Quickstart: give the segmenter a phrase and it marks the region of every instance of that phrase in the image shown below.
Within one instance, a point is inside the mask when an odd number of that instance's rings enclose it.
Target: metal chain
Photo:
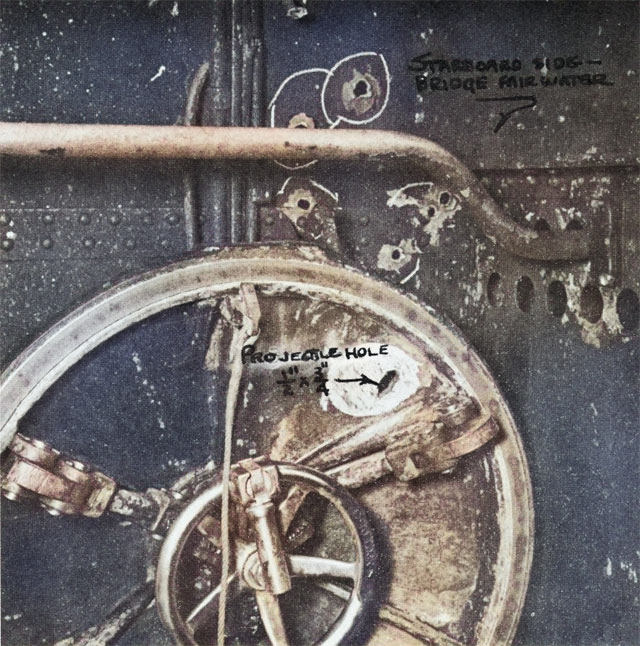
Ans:
[[[40,440],[32,439],[17,433],[8,449],[9,454],[3,467],[2,484],[2,492],[5,497],[13,501],[32,499],[37,500],[51,515],[76,514],[92,517],[99,517],[106,511],[116,491],[117,486],[115,481],[99,471],[92,471],[85,463],[63,457],[60,452]]]

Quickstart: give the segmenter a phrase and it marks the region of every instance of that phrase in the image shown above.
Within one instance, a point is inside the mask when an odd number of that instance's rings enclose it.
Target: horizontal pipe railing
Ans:
[[[519,225],[505,213],[468,168],[438,144],[426,139],[401,133],[377,130],[353,130],[198,127],[129,125],[93,125],[10,123],[0,123],[0,155],[63,159],[91,158],[96,159],[168,159],[253,160],[276,159],[281,161],[330,160],[352,160],[386,158],[405,160],[423,169],[430,180],[445,186],[466,204],[485,235],[516,256],[543,261],[586,260],[594,254],[595,241],[589,231],[537,232]]]

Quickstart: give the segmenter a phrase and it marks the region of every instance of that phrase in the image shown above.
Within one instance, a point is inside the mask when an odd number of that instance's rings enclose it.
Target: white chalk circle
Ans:
[[[379,118],[386,108],[389,100],[391,77],[387,63],[383,55],[373,52],[362,52],[345,57],[333,66],[326,76],[321,93],[321,105],[324,116],[332,129],[342,122],[354,125],[365,125]],[[348,98],[350,85],[353,85],[354,95]],[[368,96],[371,101],[364,103]],[[362,90],[357,89],[361,84]]]

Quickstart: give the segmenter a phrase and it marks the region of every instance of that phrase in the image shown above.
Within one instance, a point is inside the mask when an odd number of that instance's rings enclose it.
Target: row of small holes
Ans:
[[[640,302],[637,294],[632,289],[624,288],[618,295],[616,301],[616,310],[623,332],[631,332],[637,329],[640,321]],[[588,322],[595,323],[602,317],[604,304],[601,292],[596,285],[586,285],[581,292],[580,307],[581,314]],[[554,281],[549,284],[547,292],[547,305],[551,314],[558,318],[562,317],[566,311],[568,299],[565,287],[560,281]],[[516,282],[516,304],[522,312],[529,312],[533,303],[535,292],[533,283],[528,276],[522,276]],[[499,273],[495,272],[490,275],[487,285],[487,297],[490,304],[494,307],[500,307],[504,302],[504,293],[502,287],[502,279]]]

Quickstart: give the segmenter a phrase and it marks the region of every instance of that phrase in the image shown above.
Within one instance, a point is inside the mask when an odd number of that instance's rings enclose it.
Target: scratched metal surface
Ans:
[[[615,189],[597,196],[614,214],[620,250],[615,268],[623,285],[638,292],[638,53],[638,3],[526,2],[496,3],[315,3],[310,0],[311,17],[302,21],[287,20],[282,3],[268,3],[265,10],[266,96],[270,100],[290,74],[310,68],[330,69],[346,57],[367,52],[384,55],[390,74],[388,103],[369,127],[400,130],[435,139],[486,178],[491,191],[512,207],[507,211],[525,223],[543,193],[564,218],[571,205],[564,202],[573,180],[609,177]],[[403,286],[453,319],[487,361],[509,401],[526,446],[534,488],[537,540],[529,592],[515,643],[572,645],[639,644],[639,528],[637,507],[640,466],[638,447],[640,348],[634,329],[599,344],[585,343],[585,322],[550,315],[543,292],[549,285],[537,266],[490,258],[493,249],[463,216],[422,254],[419,271]],[[0,232],[3,236],[0,314],[2,366],[75,305],[116,280],[163,264],[185,254],[181,165],[3,162]],[[0,115],[3,120],[171,124],[182,114],[188,78],[210,54],[212,6],[206,2],[6,2],[1,3]],[[201,463],[208,450],[202,421],[193,411],[205,406],[206,382],[193,381],[191,366],[201,364],[204,348],[190,341],[206,334],[206,322],[187,323],[188,310],[138,327],[103,349],[47,398],[30,419],[61,449],[82,452],[87,436],[101,457],[101,465],[137,487],[171,482],[187,465]],[[87,627],[143,574],[142,552],[130,549],[129,533],[110,520],[59,520],[18,510],[2,502],[3,520],[16,522],[3,536],[3,637],[8,643],[43,642],[73,626]],[[428,90],[418,94],[409,61],[430,51],[434,60],[520,59],[537,79],[533,57],[582,57],[611,84],[535,87],[536,107],[515,112],[495,134],[501,107],[475,99],[514,96],[499,87],[499,75],[488,74],[488,90]],[[307,175],[340,196],[338,228],[348,259],[398,284],[409,272],[381,272],[377,257],[383,244],[397,245],[405,236],[400,210],[386,208],[387,191],[422,179],[401,168],[389,169],[381,181],[375,164],[324,166],[310,170]],[[305,110],[321,123],[324,72],[295,78],[283,91],[274,111],[276,121]],[[527,313],[517,307],[512,286],[507,288],[503,307],[488,306],[485,281],[496,269],[512,283],[523,274],[534,279],[535,296]],[[146,425],[170,415],[183,416],[181,442],[145,443]],[[168,637],[151,617],[121,643],[160,643]],[[275,167],[266,169],[264,181],[273,194],[290,174]],[[132,361],[138,355],[158,393],[153,402]],[[328,84],[326,115],[335,122],[342,104]],[[584,224],[597,224],[606,214],[583,207]],[[124,439],[114,433],[121,415],[129,418],[131,431]],[[96,568],[103,574],[99,590],[87,584]],[[171,357],[169,372],[157,350]],[[589,206],[593,192],[577,195]],[[581,269],[559,268],[576,277]],[[531,96],[531,86],[514,93]],[[54,593],[48,578],[60,582]],[[183,402],[177,410],[164,403]]]

